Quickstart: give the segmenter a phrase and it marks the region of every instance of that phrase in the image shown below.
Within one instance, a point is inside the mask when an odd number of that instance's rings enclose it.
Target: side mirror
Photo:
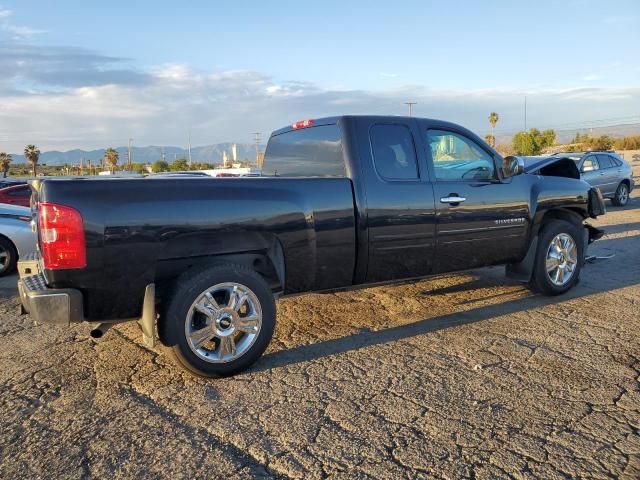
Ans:
[[[505,178],[509,178],[524,173],[525,165],[524,159],[520,157],[516,156],[506,156],[503,161],[502,171]]]

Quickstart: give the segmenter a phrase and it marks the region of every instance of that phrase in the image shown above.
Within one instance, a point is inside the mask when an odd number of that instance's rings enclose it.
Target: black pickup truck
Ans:
[[[19,289],[24,310],[40,323],[96,322],[92,335],[98,337],[113,323],[130,320],[139,321],[147,345],[153,346],[157,338],[171,349],[178,362],[196,375],[226,376],[249,367],[265,351],[274,330],[277,296],[384,283],[497,264],[507,264],[507,274],[553,296],[569,290],[578,280],[587,245],[603,233],[582,222],[605,212],[601,193],[581,180],[573,160],[558,158],[536,161],[526,166],[522,158],[501,156],[473,133],[455,124],[437,120],[382,116],[346,116],[302,121],[273,132],[267,145],[262,178],[245,178],[69,179],[32,181],[32,202],[38,237],[38,253],[20,262]]]

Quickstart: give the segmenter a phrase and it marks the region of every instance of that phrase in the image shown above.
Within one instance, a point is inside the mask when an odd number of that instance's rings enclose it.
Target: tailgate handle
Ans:
[[[466,199],[465,197],[461,197],[456,194],[449,194],[449,196],[439,198],[441,203],[458,204],[463,202],[467,200]]]

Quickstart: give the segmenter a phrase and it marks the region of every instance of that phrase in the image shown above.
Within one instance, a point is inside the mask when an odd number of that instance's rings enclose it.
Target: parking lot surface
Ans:
[[[26,316],[18,316],[15,277],[0,280],[0,439],[0,478],[167,478],[369,478],[566,478],[640,478],[640,192],[635,191],[627,208],[615,208],[607,201],[608,214],[592,224],[605,228],[607,235],[590,248],[590,253],[616,256],[585,266],[578,287],[556,299],[533,294],[521,284],[505,279],[501,267],[427,279],[418,283],[280,300],[276,335],[266,355],[250,371],[232,378],[210,381],[192,377],[175,366],[161,347],[153,351],[144,348],[136,325],[118,325],[97,342],[88,338],[88,324],[70,328],[37,326]]]

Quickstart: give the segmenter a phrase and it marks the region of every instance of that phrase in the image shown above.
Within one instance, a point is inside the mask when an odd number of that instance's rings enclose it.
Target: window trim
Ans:
[[[425,131],[426,137],[425,148],[429,162],[433,172],[433,181],[447,183],[457,182],[474,183],[474,184],[481,183],[491,184],[492,183],[502,183],[503,179],[500,169],[497,167],[495,155],[481,144],[476,141],[461,131],[451,128],[435,126],[430,126]],[[436,173],[435,164],[431,150],[429,140],[430,131],[440,131],[455,134],[460,136],[476,145],[490,157],[492,161],[494,169],[494,174],[492,178],[486,179],[467,179],[463,178],[455,179],[438,179]]]
[[[368,137],[369,149],[373,166],[373,169],[377,177],[382,181],[386,183],[401,183],[405,182],[418,183],[422,182],[422,178],[418,150],[414,133],[410,126],[401,122],[376,122],[369,125],[368,132],[367,131]],[[412,142],[414,153],[416,171],[417,177],[415,178],[392,178],[384,177],[377,168],[372,141],[371,130],[376,126],[399,126],[405,128],[409,133]]]

